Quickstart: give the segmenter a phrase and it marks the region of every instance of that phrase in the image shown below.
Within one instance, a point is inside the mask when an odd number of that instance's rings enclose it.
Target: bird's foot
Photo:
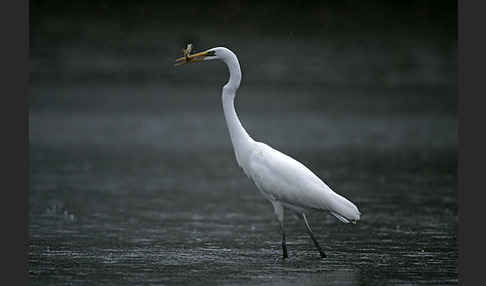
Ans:
[[[284,257],[285,256],[279,256],[274,259],[274,263],[284,263],[289,261],[289,260],[288,256]]]
[[[322,251],[320,251],[320,254],[321,258],[326,258],[327,257],[325,253]]]
[[[284,241],[282,244],[283,255],[283,259],[284,259],[288,258],[288,254],[286,244]]]

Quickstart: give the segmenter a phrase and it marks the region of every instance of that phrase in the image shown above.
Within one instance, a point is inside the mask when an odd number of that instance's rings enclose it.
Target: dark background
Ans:
[[[304,81],[323,84],[342,84],[351,85],[366,84],[407,85],[436,83],[454,85],[456,78],[457,19],[455,1],[323,1],[319,2],[305,1],[210,1],[188,1],[184,2],[170,1],[132,1],[32,1],[30,7],[31,13],[30,38],[33,81],[48,80],[143,80],[174,81],[181,80],[177,70],[167,67],[188,42],[192,42],[196,51],[219,45],[226,45],[240,56],[246,82],[281,82],[294,83]],[[205,74],[195,70],[191,80],[218,80],[222,77],[211,70]]]
[[[277,284],[338,285],[419,283],[457,284],[457,10],[455,1],[380,1],[286,2],[200,1],[170,2],[158,1],[30,1],[30,19],[29,178],[29,277],[33,285],[104,283],[121,285],[146,284]],[[197,51],[223,45],[237,53],[244,77],[237,98],[237,112],[250,135],[301,161],[338,192],[357,204],[364,216],[356,226],[343,225],[325,213],[312,212],[310,221],[329,258],[320,261],[300,221],[286,215],[290,260],[280,261],[280,237],[271,206],[237,166],[222,113],[219,91],[228,76],[223,63],[210,62],[174,67],[173,63],[189,41]]]

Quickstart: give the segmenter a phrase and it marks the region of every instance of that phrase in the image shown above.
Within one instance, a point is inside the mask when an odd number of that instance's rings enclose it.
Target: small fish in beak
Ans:
[[[191,61],[190,55],[192,50],[192,43],[189,43],[186,48],[187,49],[182,49],[183,56],[183,60],[176,63],[175,66],[176,66],[180,65],[185,64]]]

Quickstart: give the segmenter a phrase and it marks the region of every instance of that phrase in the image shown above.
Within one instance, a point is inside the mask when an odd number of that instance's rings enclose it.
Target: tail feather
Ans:
[[[342,196],[334,192],[334,197],[331,201],[330,209],[329,210],[331,213],[333,215],[343,223],[351,223],[349,222],[356,223],[360,218],[361,214],[357,207],[353,203]]]
[[[342,216],[334,212],[331,212],[332,216],[333,215],[342,222],[345,223],[349,223],[351,222]]]

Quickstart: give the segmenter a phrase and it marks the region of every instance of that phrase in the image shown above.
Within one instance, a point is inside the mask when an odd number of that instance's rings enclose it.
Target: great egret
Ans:
[[[284,207],[293,211],[304,220],[307,231],[323,259],[326,256],[314,236],[306,216],[307,210],[312,209],[324,211],[328,211],[343,223],[356,222],[360,219],[361,214],[356,206],[350,201],[332,190],[318,177],[301,163],[263,143],[253,140],[243,127],[235,111],[234,102],[236,92],[240,85],[242,74],[237,56],[230,50],[224,47],[218,47],[190,55],[190,48],[188,45],[183,57],[176,59],[176,65],[209,60],[221,60],[226,64],[229,70],[229,80],[222,89],[222,101],[225,118],[238,165],[242,168],[246,175],[251,178],[264,197],[272,203],[281,230],[283,258],[288,258],[284,225]]]

